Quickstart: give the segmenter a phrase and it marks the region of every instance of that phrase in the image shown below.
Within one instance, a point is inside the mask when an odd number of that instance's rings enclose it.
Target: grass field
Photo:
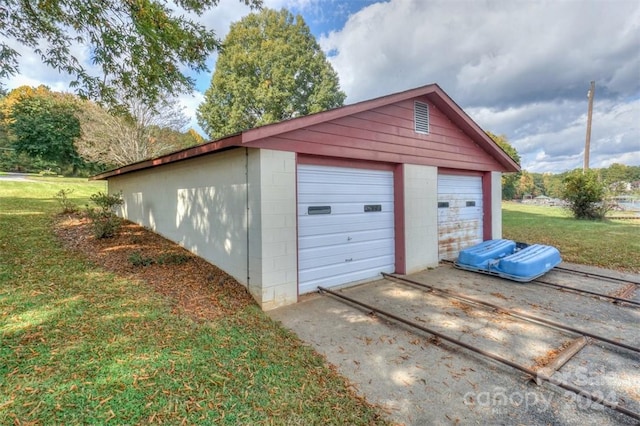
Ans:
[[[54,216],[60,208],[52,196],[61,189],[73,189],[71,196],[80,205],[84,205],[91,194],[104,189],[104,184],[48,178],[37,182],[0,182],[0,408],[0,424],[133,424],[161,422],[167,424],[383,424],[378,411],[354,396],[343,379],[327,367],[323,359],[270,319],[255,304],[216,321],[198,322],[172,312],[168,301],[142,285],[112,274],[88,262],[84,256],[64,249],[53,232]]]
[[[161,422],[171,424],[382,424],[378,411],[352,395],[343,379],[325,365],[324,360],[261,312],[255,304],[216,321],[200,322],[173,313],[166,298],[131,280],[114,275],[87,261],[83,255],[65,250],[53,231],[54,215],[61,208],[52,196],[61,189],[74,189],[70,196],[82,207],[93,193],[106,190],[103,183],[75,179],[41,178],[36,181],[18,182],[0,181],[0,378],[0,424],[133,424]],[[546,243],[559,247],[565,260],[638,272],[640,268],[640,223],[627,221],[587,222],[573,220],[560,209],[504,204],[504,236],[520,241]]]
[[[603,267],[630,272],[640,272],[640,220],[613,220],[597,221],[575,220],[565,209],[554,207],[534,206],[517,203],[505,202],[503,206],[503,237],[523,242],[553,245],[560,250],[563,260],[569,262]]]

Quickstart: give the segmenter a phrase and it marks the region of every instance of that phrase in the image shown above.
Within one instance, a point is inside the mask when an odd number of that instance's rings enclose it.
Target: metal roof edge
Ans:
[[[98,174],[90,177],[89,180],[103,180],[112,177],[176,162],[185,160],[212,153],[226,151],[240,146],[240,134],[236,134],[225,138],[209,142],[170,153],[156,158],[145,160],[127,165]]]

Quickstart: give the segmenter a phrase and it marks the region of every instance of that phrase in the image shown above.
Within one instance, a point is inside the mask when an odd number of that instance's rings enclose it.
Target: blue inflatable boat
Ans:
[[[559,252],[555,247],[537,244],[530,245],[503,239],[489,240],[461,251],[454,265],[458,268],[497,276],[507,279],[520,282],[529,282],[541,276],[559,264],[562,260]]]

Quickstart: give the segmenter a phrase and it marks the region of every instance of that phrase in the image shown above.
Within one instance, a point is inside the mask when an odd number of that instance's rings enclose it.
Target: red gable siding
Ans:
[[[425,96],[375,108],[273,136],[245,144],[251,146],[290,151],[306,154],[396,163],[407,163],[481,171],[500,170],[504,167],[491,155],[482,149],[431,102]],[[416,133],[414,129],[414,100],[428,103],[430,115],[430,131],[428,135]]]
[[[496,144],[484,132],[438,85],[433,84],[398,93],[326,111],[255,128],[218,140],[153,159],[132,164],[95,176],[91,179],[107,179],[112,176],[142,170],[242,146],[290,151],[306,154],[338,158],[368,160],[400,164],[405,163],[427,165],[460,170],[516,172],[520,167]],[[430,104],[430,135],[416,134],[413,119],[415,100]]]

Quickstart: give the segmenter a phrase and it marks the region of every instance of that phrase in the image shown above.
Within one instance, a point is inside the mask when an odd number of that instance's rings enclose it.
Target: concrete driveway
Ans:
[[[350,382],[358,393],[381,407],[391,421],[407,425],[456,424],[597,424],[602,425],[637,424],[633,419],[549,384],[535,385],[519,371],[409,327],[369,313],[330,296],[313,294],[305,297],[300,303],[271,311],[271,315],[326,357]],[[459,301],[437,296],[417,287],[388,280],[380,280],[341,290],[344,294],[533,369],[545,365],[576,338],[575,334],[520,320],[496,312],[475,308]],[[553,289],[533,283],[521,284],[442,266],[436,269],[414,274],[410,278],[441,288],[448,289],[504,307],[518,310],[618,340],[632,346],[640,347],[640,309],[614,304],[601,299]],[[640,354],[593,341],[578,353],[553,376],[619,403],[636,412],[640,412]],[[624,289],[624,284],[551,271],[543,279],[602,293],[618,293]],[[640,290],[632,290],[626,298],[639,299]]]

